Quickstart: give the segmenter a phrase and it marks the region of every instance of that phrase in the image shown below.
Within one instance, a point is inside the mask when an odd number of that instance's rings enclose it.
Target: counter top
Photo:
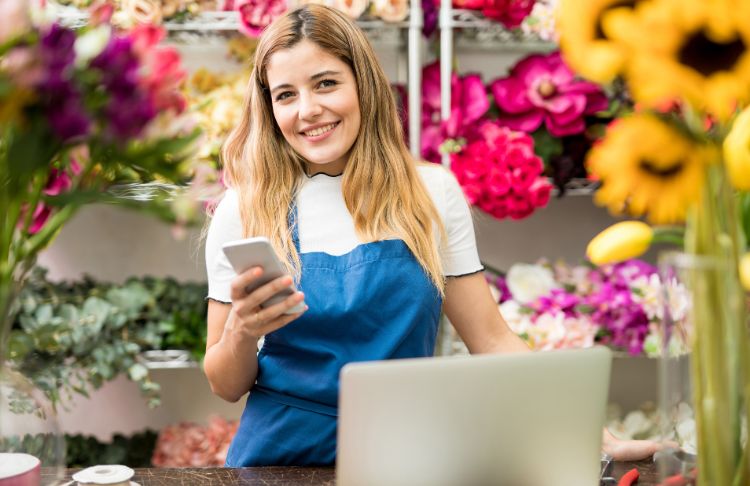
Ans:
[[[255,467],[252,468],[146,468],[135,469],[135,476],[133,480],[141,486],[203,486],[248,485],[281,486],[286,485],[302,485],[331,486],[335,484],[335,468],[275,467]],[[640,471],[640,477],[636,486],[654,486],[658,484],[658,476],[655,466],[651,460],[634,462],[618,462],[614,463],[613,476],[618,480],[625,473],[635,467]],[[67,482],[78,469],[71,469],[67,473]]]

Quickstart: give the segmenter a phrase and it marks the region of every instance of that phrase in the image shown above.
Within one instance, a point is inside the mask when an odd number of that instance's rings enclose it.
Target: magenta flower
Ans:
[[[486,89],[479,75],[475,74],[470,74],[460,77],[453,72],[452,76],[451,103],[451,116],[445,123],[441,123],[440,70],[439,62],[424,67],[422,78],[422,155],[424,159],[440,164],[441,156],[438,147],[447,139],[465,138],[470,141],[480,138],[477,132],[480,123],[490,107]]]
[[[240,14],[240,30],[245,34],[251,37],[258,37],[265,27],[269,25],[276,18],[286,11],[286,3],[282,0],[235,0],[234,5]]]
[[[544,123],[550,134],[557,137],[582,133],[586,126],[584,117],[605,110],[609,103],[603,91],[595,84],[575,78],[573,71],[562,61],[559,51],[548,55],[536,54],[526,57],[515,65],[508,77],[496,80],[490,86],[497,104],[501,111],[498,119],[499,123],[512,129],[532,133]]]
[[[499,219],[509,217],[513,219],[522,219],[533,213],[536,208],[546,206],[553,186],[542,176],[543,168],[542,160],[534,153],[533,140],[525,133],[515,132],[486,122],[477,131],[484,137],[470,143],[459,153],[452,155],[451,166],[469,202]]]
[[[502,23],[508,28],[514,28],[520,26],[523,21],[531,12],[536,0],[485,0],[482,12],[486,17],[496,20]]]

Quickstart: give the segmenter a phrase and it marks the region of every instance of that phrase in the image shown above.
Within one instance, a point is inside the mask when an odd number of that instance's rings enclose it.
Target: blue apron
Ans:
[[[301,288],[309,308],[300,318],[267,336],[259,354],[257,382],[251,390],[236,434],[229,449],[226,464],[231,467],[283,465],[333,465],[335,460],[339,371],[348,362],[433,356],[442,301],[438,291],[403,240],[386,240],[359,245],[347,254],[336,257],[323,252],[301,253]],[[299,253],[296,211],[293,207],[290,216],[294,243]]]

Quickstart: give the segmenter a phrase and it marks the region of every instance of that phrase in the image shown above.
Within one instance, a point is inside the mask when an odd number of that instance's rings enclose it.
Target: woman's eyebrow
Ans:
[[[334,76],[342,74],[339,71],[328,70],[317,73],[311,76],[310,79],[312,81],[328,76]],[[271,93],[281,89],[293,88],[292,84],[285,83],[276,86],[271,89]]]

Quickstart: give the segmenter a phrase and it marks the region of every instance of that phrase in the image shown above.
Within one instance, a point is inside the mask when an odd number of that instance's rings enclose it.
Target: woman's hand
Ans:
[[[293,281],[291,276],[282,276],[248,293],[246,289],[263,274],[263,269],[259,267],[253,267],[239,275],[233,280],[231,286],[232,308],[229,321],[234,332],[238,332],[244,337],[257,340],[261,337],[286,325],[300,316],[304,311],[292,314],[285,314],[286,311],[304,300],[304,293],[297,291],[282,301],[265,308],[261,308],[261,304],[282,290],[291,286]]]
[[[637,461],[651,457],[654,453],[662,449],[663,445],[657,442],[646,440],[626,440],[618,439],[605,429],[603,436],[602,448],[604,452],[611,456],[617,461]]]

